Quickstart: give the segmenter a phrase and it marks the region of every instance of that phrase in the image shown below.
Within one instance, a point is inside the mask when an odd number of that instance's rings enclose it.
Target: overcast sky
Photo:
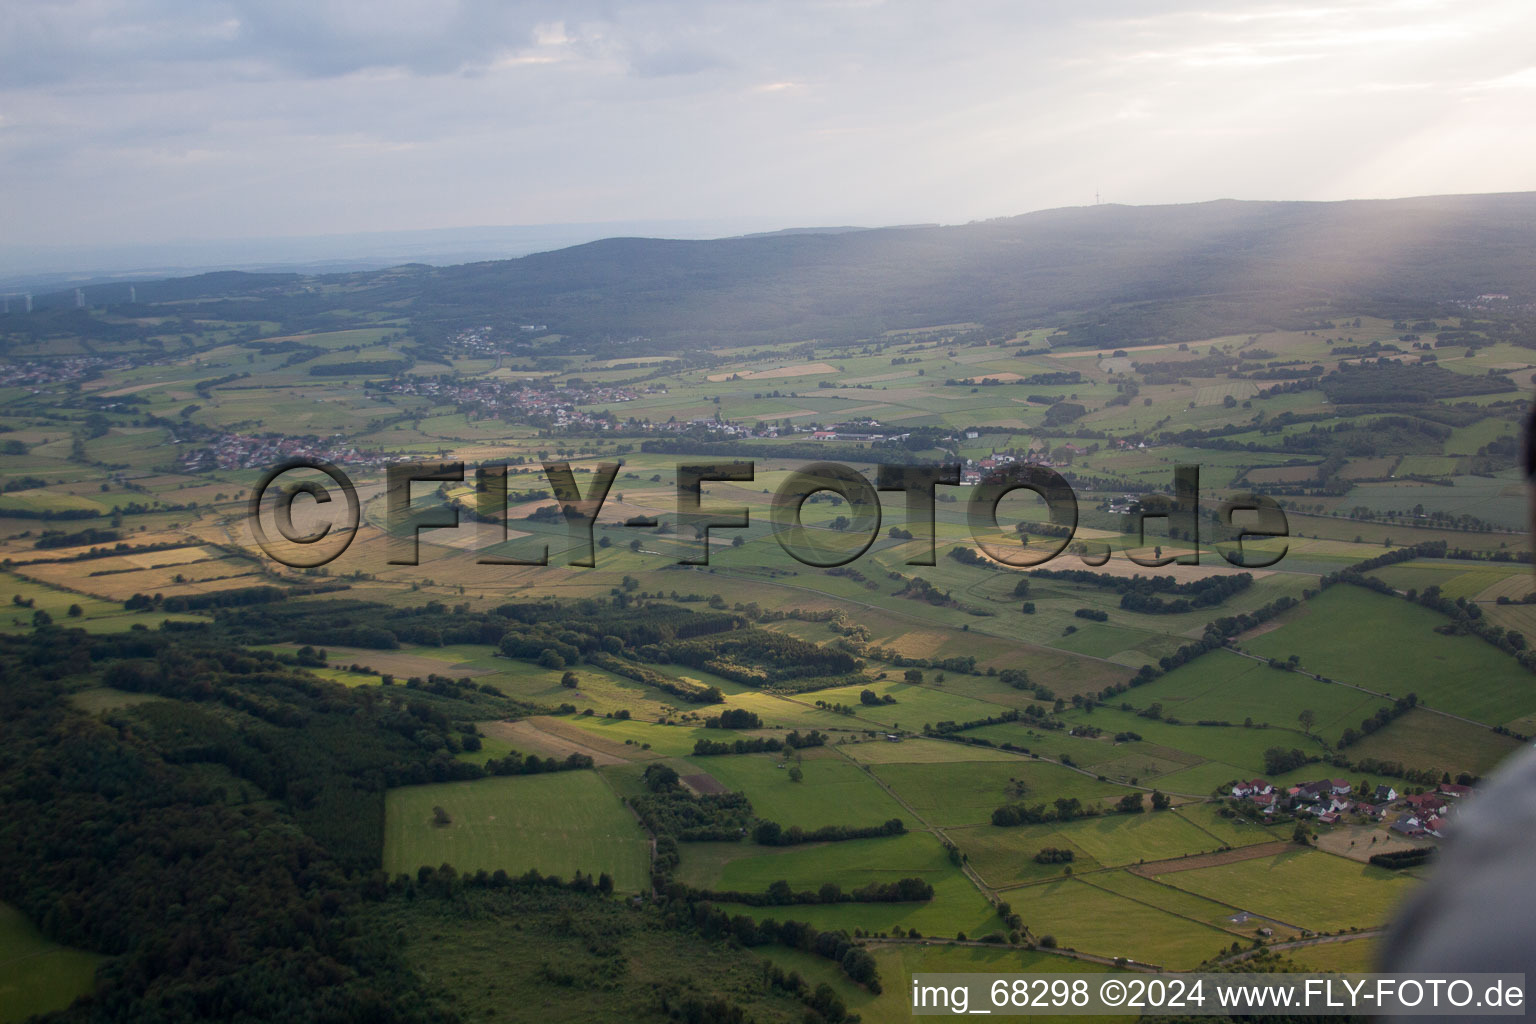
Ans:
[[[284,236],[484,225],[671,219],[769,226],[958,222],[1094,201],[1145,204],[1236,198],[1331,199],[1536,188],[1536,6],[1529,0],[1371,0],[1335,3],[968,2],[626,3],[511,3],[477,0],[5,0],[0,18],[0,245],[98,245],[170,240]]]

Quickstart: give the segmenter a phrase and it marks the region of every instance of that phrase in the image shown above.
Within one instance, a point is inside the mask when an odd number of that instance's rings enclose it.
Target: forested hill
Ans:
[[[1336,308],[1390,312],[1491,292],[1508,293],[1514,302],[1536,300],[1536,193],[1326,203],[1216,201],[1191,205],[1140,207],[1110,205],[1055,210],[952,227],[926,226],[697,241],[615,238],[517,259],[441,268],[418,266],[322,278],[227,273],[139,287],[140,302],[205,295],[254,296],[287,322],[333,287],[346,291],[348,309],[406,308],[418,327],[539,322],[577,342],[647,337],[672,346],[704,342],[866,337],[895,328],[966,322],[998,330],[1065,318],[1074,325],[1072,342],[1089,345],[1147,337],[1197,337],[1308,323]]]

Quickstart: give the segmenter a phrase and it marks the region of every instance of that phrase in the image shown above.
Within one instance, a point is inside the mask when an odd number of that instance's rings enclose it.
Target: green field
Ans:
[[[1240,822],[1234,818],[1225,817],[1220,814],[1218,805],[1209,803],[1188,803],[1175,809],[1175,813],[1211,836],[1221,844],[1230,847],[1246,846],[1290,837],[1277,834],[1269,828],[1258,824]]]
[[[1064,823],[1015,827],[977,826],[949,831],[950,838],[968,855],[971,864],[989,885],[1000,888],[1062,873],[1064,865],[1035,863],[1034,855],[1044,848],[1069,849],[1076,855],[1072,865],[1074,874],[1097,867],[1107,867],[1175,857],[1214,850],[1221,845],[1215,838],[1170,810],[1137,814],[1111,814]]]
[[[821,929],[845,929],[851,933],[857,927],[873,933],[886,933],[896,928],[904,930],[917,929],[923,936],[954,937],[960,933],[975,937],[1005,930],[1005,926],[990,904],[963,875],[956,871],[933,880],[934,898],[927,902],[901,903],[848,903],[796,905],[792,907],[751,907],[735,904],[719,904],[731,914],[742,913],[759,920],[766,918],[804,920]]]
[[[1488,729],[1442,715],[1415,708],[1348,748],[1352,758],[1374,757],[1385,760],[1400,760],[1412,767],[1456,774],[1467,771],[1475,775],[1485,775],[1503,760],[1521,748],[1522,744],[1509,736],[1494,733]]]
[[[1211,761],[1159,777],[1156,781],[1157,786],[1172,794],[1182,794],[1199,797],[1207,797],[1228,782],[1250,777],[1255,773],[1250,766],[1237,766],[1217,761]]]
[[[1286,950],[1283,955],[1304,970],[1347,973],[1352,972],[1369,972],[1379,969],[1380,940],[1373,938],[1357,938],[1344,941],[1332,941]]]
[[[1030,886],[1008,892],[1009,901],[1035,937],[1054,936],[1060,947],[1110,957],[1122,957],[1175,969],[1190,969],[1231,945],[1232,934],[1105,890],[1076,878]]]
[[[836,750],[860,764],[878,765],[898,763],[942,763],[984,761],[1016,761],[1015,755],[1007,752],[937,740],[908,737],[897,744],[881,739],[839,745]]]
[[[801,782],[793,782],[780,754],[728,755],[686,758],[693,771],[709,774],[728,790],[746,792],[756,815],[787,827],[797,825],[808,830],[827,825],[870,826],[905,816],[911,828],[910,815],[877,784],[867,771],[824,749],[813,749],[799,761],[803,777]]]
[[[1126,870],[1093,873],[1079,878],[1084,882],[1186,919],[1236,933],[1250,938],[1257,934],[1257,928],[1271,923],[1266,920],[1253,919],[1241,922],[1233,920],[1240,912],[1235,908],[1173,887],[1156,880],[1146,878]],[[1280,935],[1292,934],[1282,929]]]
[[[1317,718],[1314,730],[1331,735],[1369,715],[1381,700],[1348,688],[1329,685],[1297,673],[1280,672],[1259,661],[1219,649],[1205,654],[1148,684],[1135,688],[1118,698],[1142,710],[1157,702],[1163,706],[1164,717],[1175,717],[1182,722],[1225,721],[1241,728],[1248,719],[1256,726],[1289,731],[1285,734],[1263,729],[1206,727],[1174,728],[1140,718],[1141,726],[1114,718],[1114,729],[1130,728],[1153,741],[1197,753],[1206,758],[1236,764],[1259,763],[1264,748],[1277,745],[1302,746],[1306,741],[1296,717],[1302,709],[1311,709]],[[1260,642],[1283,631],[1258,637],[1250,646],[1258,647]],[[1080,719],[1107,728],[1109,720]],[[1304,667],[1310,667],[1311,655],[1304,653]]]
[[[1183,890],[1312,931],[1329,931],[1350,927],[1364,927],[1384,924],[1413,886],[1412,880],[1392,872],[1313,850],[1297,850],[1270,857],[1160,875],[1158,880]],[[1328,894],[1326,899],[1318,899],[1320,891]]]
[[[66,1008],[77,997],[93,990],[96,968],[105,958],[95,954],[62,946],[44,938],[33,924],[14,907],[0,902],[0,1022],[19,1022],[32,1016]]]
[[[945,827],[989,823],[992,811],[1008,802],[1049,803],[1060,797],[1077,798],[1086,803],[1117,798],[1129,790],[1060,766],[1019,757],[1013,763],[983,762],[924,765],[891,764],[876,766],[873,773],[929,823]]]
[[[1421,703],[1489,724],[1501,724],[1536,711],[1536,677],[1519,666],[1512,658],[1473,636],[1447,636],[1433,631],[1447,620],[1433,611],[1402,600],[1349,585],[1335,585],[1316,597],[1280,628],[1248,640],[1244,646],[1260,655],[1284,659],[1292,653],[1300,654],[1303,668],[1347,683],[1398,696],[1416,692]]]
[[[961,874],[935,836],[924,832],[909,832],[898,836],[782,847],[765,847],[750,843],[682,843],[682,862],[677,878],[696,887],[744,892],[765,891],[773,881],[786,880],[796,889],[815,889],[830,881],[849,891],[874,881],[884,882],[904,877],[921,877],[937,886],[947,878]]]
[[[578,870],[594,875],[607,871],[620,890],[637,891],[648,885],[647,840],[637,821],[594,771],[574,771],[540,775],[489,778],[483,780],[408,787],[387,792],[384,867],[387,872],[414,874],[418,867],[449,863],[461,872],[502,869],[513,875],[531,869],[568,878]],[[451,817],[451,825],[435,825],[433,807],[441,806]]]

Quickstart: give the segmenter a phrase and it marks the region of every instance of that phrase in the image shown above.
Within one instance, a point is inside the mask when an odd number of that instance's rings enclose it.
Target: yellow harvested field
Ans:
[[[1507,576],[1489,586],[1476,595],[1476,600],[1480,602],[1496,602],[1499,597],[1505,597],[1513,601],[1519,601],[1536,588],[1536,583],[1527,571]]]
[[[33,566],[18,568],[17,573],[29,578],[111,601],[125,600],[137,593],[171,595],[197,594],[262,585],[272,581],[263,574],[251,569],[247,562],[237,566],[229,562],[211,561],[179,569],[175,567],[95,576],[80,576],[78,566]],[[177,574],[183,575],[183,583],[174,581]]]
[[[112,558],[96,560],[100,563],[99,568],[130,567],[144,569],[184,564],[200,561],[206,558],[218,558],[222,553],[198,546],[184,548],[127,555]],[[106,563],[124,563],[120,566]]]
[[[1106,354],[1111,351],[1123,351],[1129,353],[1176,348],[1176,343],[1161,343],[1131,347],[1121,347],[1113,349],[1087,349],[1070,351],[1052,352],[1048,355],[1052,358],[1070,358],[1097,357],[1102,354]]]
[[[579,727],[557,719],[543,716],[536,716],[522,721],[534,726],[546,736],[586,748],[583,752],[587,752],[596,759],[598,751],[612,759],[608,763],[622,762],[638,758],[645,759],[654,759],[660,755],[650,751],[643,751],[636,747],[605,739]]]
[[[788,378],[820,374],[834,375],[838,373],[836,368],[824,362],[798,364],[755,371],[739,371],[711,374],[706,378],[710,382],[715,383],[737,378],[745,380]]]
[[[526,754],[536,754],[543,757],[563,758],[573,753],[583,754],[592,758],[597,766],[627,763],[626,759],[600,748],[585,738],[579,741],[566,736],[556,735],[540,727],[547,719],[532,718],[511,722],[503,721],[480,723],[479,728],[485,735],[508,741],[516,751]]]
[[[904,657],[921,658],[929,657],[942,647],[952,635],[943,629],[928,630],[914,629],[888,641],[885,645],[893,649]]]
[[[461,521],[459,528],[423,531],[420,536],[421,543],[448,548],[473,550],[477,552],[484,551],[501,540],[503,535],[491,524]],[[531,536],[528,532],[510,528],[505,531],[505,539],[510,540]]]
[[[162,386],[167,382],[161,381],[151,382],[117,388],[109,391],[102,391],[99,397],[120,397]]]
[[[1171,576],[1181,583],[1215,576],[1247,572],[1256,579],[1271,575],[1274,570],[1254,569],[1240,569],[1229,564],[1219,554],[1203,553],[1200,565],[1184,565],[1172,564],[1155,567],[1142,566],[1133,562],[1118,550],[1104,565],[1093,567],[1087,566],[1074,557],[1065,554],[1037,567],[1050,570],[1082,569],[1116,577],[1145,576]],[[1028,572],[1032,570],[1014,568],[1013,571]]]
[[[1343,825],[1316,836],[1316,846],[1321,850],[1364,863],[1368,862],[1372,855],[1403,850],[1432,847],[1434,844],[1427,840],[1413,841],[1392,833],[1384,827],[1373,825]]]

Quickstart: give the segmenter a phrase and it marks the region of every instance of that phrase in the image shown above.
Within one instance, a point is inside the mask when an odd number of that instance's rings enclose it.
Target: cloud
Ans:
[[[678,75],[692,75],[728,66],[728,62],[720,56],[700,50],[685,48],[668,48],[654,51],[639,53],[632,58],[630,64],[633,73],[642,78],[664,77]]]
[[[200,6],[165,0],[10,0],[7,32],[0,36],[0,83],[15,86],[65,82],[106,83],[123,76],[143,77],[172,65],[238,62],[270,72],[326,77],[379,68],[397,68],[424,75],[451,73],[488,64],[500,53],[530,45],[536,26],[556,11],[539,4],[504,4],[486,0],[222,0]]]
[[[793,224],[958,221],[1091,201],[1095,184],[1116,202],[1185,202],[1214,196],[1315,198],[1520,187],[1536,173],[1536,145],[1518,134],[1532,86],[1528,0],[1266,0],[1234,7],[1207,0],[1022,0],[936,5],[910,0],[792,0],[766,5],[657,0],[526,0],[208,0],[9,0],[0,47],[0,238],[28,240],[327,233],[451,225],[716,217],[747,213]],[[1456,159],[1420,160],[1402,149],[1408,137],[1419,148],[1454,142]]]

